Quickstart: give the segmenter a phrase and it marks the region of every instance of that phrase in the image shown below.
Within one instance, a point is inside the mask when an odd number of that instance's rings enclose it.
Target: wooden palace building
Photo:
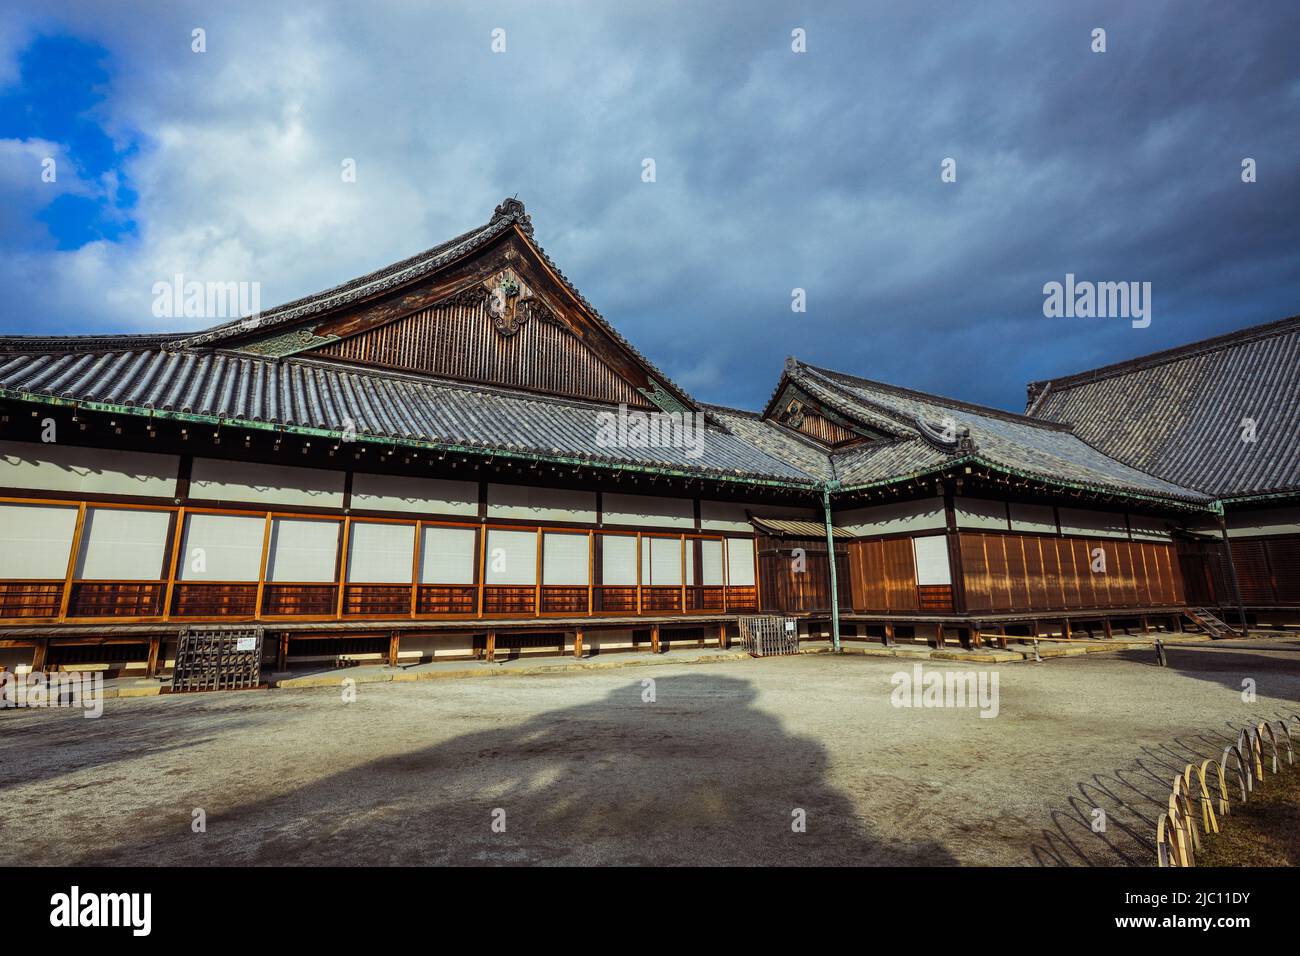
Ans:
[[[1297,606],[1297,362],[1300,328],[1294,320],[1034,387],[1026,415],[949,400],[789,360],[767,406],[758,413],[700,403],[647,360],[580,294],[538,245],[522,202],[505,200],[488,223],[415,256],[321,293],[196,333],[0,338],[0,666],[12,670],[93,667],[152,674],[167,670],[181,629],[197,625],[261,625],[267,667],[335,659],[411,662],[535,653],[593,653],[729,643],[741,616],[767,612],[795,617],[806,636],[964,643],[1126,626],[1176,626],[1198,607],[1261,615]],[[1240,418],[1257,418],[1256,441],[1240,442]]]

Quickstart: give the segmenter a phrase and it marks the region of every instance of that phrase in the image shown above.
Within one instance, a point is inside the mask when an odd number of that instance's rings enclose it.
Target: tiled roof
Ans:
[[[294,357],[278,360],[225,350],[169,351],[155,349],[99,353],[25,353],[0,356],[0,391],[13,397],[25,394],[159,412],[182,413],[234,424],[248,421],[340,433],[351,424],[360,439],[413,441],[489,452],[526,454],[544,458],[586,461],[717,477],[777,481],[811,487],[819,478],[767,449],[764,432],[775,428],[737,415],[717,414],[725,424],[741,424],[734,435],[716,427],[706,430],[703,454],[693,457],[686,448],[603,447],[599,439],[602,414],[612,409],[595,403],[523,395],[512,391]]]
[[[797,385],[818,395],[832,395],[853,418],[901,436],[890,442],[855,446],[836,453],[833,460],[842,485],[849,487],[923,473],[964,457],[974,457],[990,466],[1047,481],[1100,491],[1143,495],[1201,504],[1208,502],[1206,495],[1153,476],[1108,457],[1072,433],[1069,427],[991,408],[888,385],[789,360],[785,371]],[[956,441],[944,439],[955,431]]]
[[[1300,320],[1298,316],[1102,368],[1032,385],[1029,413],[1041,420],[1069,423],[1078,436],[1115,459],[1165,479],[1222,498],[1300,492]],[[1249,433],[1247,418],[1254,423],[1254,442],[1243,440]]]

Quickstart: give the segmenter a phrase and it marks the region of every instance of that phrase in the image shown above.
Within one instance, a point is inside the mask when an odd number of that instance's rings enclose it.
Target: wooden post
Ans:
[[[287,670],[287,660],[289,645],[289,632],[281,632],[276,664],[277,670],[282,672]]]
[[[722,649],[726,649],[729,647],[727,625],[725,621],[719,624],[718,646]]]
[[[496,630],[490,630],[487,632],[486,647],[486,660],[490,662],[494,661],[495,656],[496,634]]]
[[[1036,641],[1040,636],[1040,622],[1034,619],[1031,623],[1031,637]]]
[[[970,643],[972,649],[978,649],[982,647],[982,639],[980,629],[978,624],[976,624],[971,627],[970,634]]]
[[[999,625],[997,629],[997,643],[1000,649],[1007,649],[1008,643],[1005,625]]]
[[[1103,620],[1103,628],[1105,639],[1113,639],[1112,625],[1109,617],[1105,617]]]
[[[584,635],[583,630],[579,628],[574,633],[574,655],[575,659],[581,659],[583,655],[583,641]]]
[[[894,645],[895,628],[892,623],[886,623],[884,626],[883,644],[888,647]]]
[[[398,666],[400,645],[400,631],[395,629],[390,632],[390,637],[388,653],[388,666],[393,667]]]
[[[1140,619],[1141,624],[1142,632],[1145,635],[1149,633],[1149,626],[1148,619],[1144,614]]]
[[[37,639],[33,651],[32,672],[43,672],[46,666],[49,638]]]
[[[1071,641],[1071,630],[1069,618],[1066,618],[1062,620],[1062,637],[1064,641]]]
[[[936,647],[942,649],[945,645],[944,627],[942,623],[936,623]]]
[[[651,654],[660,654],[660,624],[653,624],[651,630]]]
[[[149,646],[148,658],[145,675],[147,677],[155,677],[157,670],[160,651],[161,638],[157,635],[150,637]]]

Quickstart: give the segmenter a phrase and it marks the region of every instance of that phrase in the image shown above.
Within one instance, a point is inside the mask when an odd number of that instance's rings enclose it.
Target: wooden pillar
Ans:
[[[46,667],[49,641],[49,637],[44,639],[37,639],[33,651],[32,672],[43,672]]]
[[[583,655],[583,645],[584,633],[582,629],[577,629],[574,633],[574,655],[575,659],[581,659]]]
[[[282,632],[280,638],[276,663],[277,671],[285,671],[287,668],[287,660],[289,644],[289,632]]]
[[[1066,641],[1071,641],[1071,630],[1069,618],[1062,619],[1062,639]]]
[[[999,625],[997,629],[997,644],[1002,649],[1007,649],[1008,644],[1005,625]]]
[[[1112,625],[1109,617],[1105,617],[1103,620],[1103,628],[1105,639],[1112,639],[1113,637]]]
[[[727,623],[722,621],[719,625],[718,647],[722,649],[727,649],[729,645],[728,636]]]
[[[494,661],[495,656],[496,634],[496,630],[489,630],[487,633],[485,654],[486,660],[490,662]]]
[[[398,666],[400,645],[400,631],[395,629],[390,632],[390,637],[388,653],[388,666],[393,667]]]
[[[942,623],[936,623],[936,647],[940,649],[945,646],[945,642],[944,627]]]
[[[882,641],[885,646],[892,646],[894,643],[894,637],[895,629],[893,623],[886,623],[884,626],[884,635]]]
[[[154,677],[157,671],[160,652],[161,638],[156,635],[150,637],[148,657],[145,674],[146,677]]]
[[[978,649],[982,647],[982,638],[980,629],[978,624],[973,624],[970,630],[970,643],[972,649]]]
[[[653,624],[651,630],[651,654],[660,654],[660,624]]]
[[[1142,632],[1145,635],[1149,633],[1149,624],[1148,619],[1144,614],[1140,619],[1141,626]]]
[[[1031,623],[1031,635],[1032,639],[1037,640],[1040,636],[1040,622],[1034,619]]]

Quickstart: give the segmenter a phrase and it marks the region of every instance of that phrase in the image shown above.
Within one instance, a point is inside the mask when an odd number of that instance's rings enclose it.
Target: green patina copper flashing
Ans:
[[[635,389],[663,411],[673,413],[685,413],[690,411],[666,390],[661,383],[653,378],[649,378],[650,389],[639,387]]]
[[[566,465],[618,472],[631,472],[696,480],[706,480],[793,490],[805,493],[814,492],[818,486],[813,478],[805,482],[718,473],[699,473],[677,469],[578,457],[502,450],[489,446],[430,441],[397,437],[369,435],[357,432],[355,441],[369,444],[447,452],[493,459],[497,458]],[[342,431],[313,427],[223,418],[215,416],[61,398],[0,388],[0,399],[149,418],[282,433],[344,441]]]
[[[1230,496],[1218,500],[1222,505],[1236,505],[1244,503],[1251,503],[1261,501],[1286,500],[1300,500],[1300,491],[1285,491],[1260,494],[1236,496]]]
[[[284,357],[338,340],[339,336],[333,334],[317,335],[313,329],[301,328],[245,343],[236,350],[276,358]]]

